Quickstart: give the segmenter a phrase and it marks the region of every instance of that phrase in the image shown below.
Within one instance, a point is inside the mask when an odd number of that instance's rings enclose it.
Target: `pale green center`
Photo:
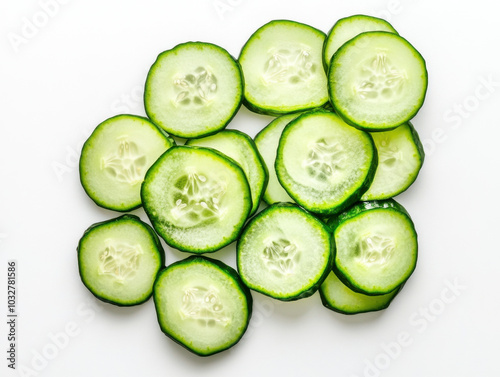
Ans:
[[[300,256],[300,252],[296,245],[292,243],[289,240],[282,238],[276,240],[272,239],[265,240],[265,246],[261,255],[267,268],[273,273],[278,276],[290,275],[294,273],[296,265]]]
[[[174,84],[176,95],[174,102],[176,105],[189,106],[197,106],[204,105],[211,101],[215,96],[217,91],[217,78],[208,69],[200,66],[196,68],[193,72],[184,75],[180,75],[174,78]]]
[[[173,197],[174,205],[171,211],[172,216],[176,219],[184,222],[188,225],[197,225],[203,222],[217,219],[223,216],[224,212],[221,207],[221,202],[226,192],[227,186],[225,182],[221,180],[210,179],[206,176],[196,172],[193,168],[187,175],[186,175],[177,180],[175,187],[176,192]]]
[[[197,321],[200,325],[205,326],[212,327],[216,325],[220,325],[224,326],[229,323],[230,319],[225,313],[224,308],[217,291],[213,288],[201,287],[197,286],[195,287],[189,287],[184,290],[180,312],[181,317],[185,320],[189,319]]]
[[[362,238],[361,238],[358,244],[357,255],[357,259],[361,264],[370,265],[381,265],[387,263],[392,256],[395,248],[395,244],[394,239],[377,235],[368,235]]]
[[[360,69],[359,80],[354,86],[354,92],[363,100],[391,100],[400,95],[407,80],[407,76],[405,71],[392,64],[386,53],[381,50],[376,56],[363,62]]]
[[[111,177],[122,183],[126,183],[132,185],[142,182],[145,173],[146,157],[140,150],[136,143],[129,140],[128,136],[124,135],[117,140],[119,141],[117,150],[105,156],[101,159],[101,169],[103,170]]]
[[[324,181],[329,179],[342,169],[345,161],[345,153],[341,144],[331,140],[326,140],[324,137],[318,140],[309,144],[309,153],[307,159],[303,160],[302,167],[307,169],[308,174],[319,181]]]
[[[121,242],[117,242],[111,239],[107,239],[105,242],[105,249],[99,254],[99,273],[105,275],[109,275],[121,283],[134,276],[139,269],[140,257],[143,252],[140,245],[132,245]]]
[[[402,160],[402,151],[395,144],[390,142],[390,137],[384,137],[378,142],[377,147],[378,155],[379,159],[379,163],[383,164],[389,168],[395,165],[397,161]]]
[[[269,53],[269,57],[265,64],[263,75],[264,82],[272,84],[279,83],[286,83],[295,84],[305,82],[313,77],[317,68],[313,61],[309,51],[305,48],[301,49],[290,49],[282,48],[280,49],[272,49]]]

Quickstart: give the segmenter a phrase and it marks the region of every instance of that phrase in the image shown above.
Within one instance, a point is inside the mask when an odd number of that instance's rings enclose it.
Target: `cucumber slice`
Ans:
[[[357,292],[370,295],[378,295],[390,293],[408,279],[416,267],[418,246],[416,233],[413,222],[405,209],[393,199],[381,201],[360,202],[338,216],[335,222],[333,236],[336,247],[336,252],[334,269],[339,277],[348,287]]]
[[[401,287],[396,288],[395,290],[387,294],[372,296],[359,293],[352,290],[343,283],[332,270],[328,276],[320,287],[319,291],[322,303],[327,308],[342,314],[356,314],[382,310],[387,308],[395,297],[399,292]]]
[[[147,119],[132,115],[119,115],[108,119],[98,125],[83,146],[79,162],[79,168],[81,184],[88,195],[97,205],[109,209],[119,211],[128,211],[141,206],[140,189],[146,172],[159,156],[174,144],[173,140],[168,137]]]
[[[297,206],[289,203],[278,203],[268,207],[253,218],[246,226],[237,244],[237,267],[243,281],[249,288],[268,296],[285,301],[289,301],[307,297],[311,295],[317,290],[332,268],[332,257],[330,235],[325,225],[313,216]]]
[[[201,42],[186,42],[160,54],[152,66],[148,74],[145,86],[144,100],[146,113],[151,120],[171,134],[183,138],[199,137],[214,133],[226,127],[240,107],[243,93],[243,81],[239,65],[226,50],[213,44]]]
[[[268,172],[260,154],[252,138],[240,131],[236,130],[223,130],[216,134],[202,138],[196,139],[189,139],[185,145],[213,148],[234,160],[243,170],[250,186],[253,206],[250,215],[256,212],[258,208],[263,194],[267,185],[268,179]]]
[[[348,123],[356,127],[370,131],[380,131],[393,129],[411,119],[423,105],[428,83],[427,73],[425,61],[418,51],[407,41],[397,34],[380,31],[362,33],[342,45],[332,58],[328,76],[330,98],[335,111]]]
[[[123,215],[117,218],[94,224],[87,229],[80,240],[77,248],[79,272],[82,281],[92,294],[102,301],[121,306],[129,306],[141,304],[149,299],[152,294],[154,281],[158,272],[165,264],[165,254],[160,242],[153,229],[134,215]]]
[[[336,114],[321,110],[316,110],[301,115],[287,125],[282,134],[279,144],[275,166],[278,178],[281,184],[294,200],[309,211],[321,214],[330,214],[339,212],[358,200],[371,184],[377,165],[377,156],[373,140],[369,134],[348,125],[341,120]]]
[[[338,20],[329,31],[323,47],[323,61],[326,72],[330,64],[330,61],[335,52],[346,42],[356,36],[364,32],[373,31],[385,31],[395,33],[397,34],[397,32],[390,23],[383,19],[366,15],[352,15]]]
[[[425,155],[423,147],[416,131],[410,122],[408,122],[390,131],[371,133],[378,152],[379,161],[373,182],[369,188],[360,199],[364,201],[387,199],[395,196],[406,190],[416,179],[423,164]]]
[[[275,167],[276,154],[282,132],[286,125],[300,114],[292,114],[284,115],[275,119],[257,134],[255,138],[255,143],[263,159],[269,174],[269,181],[263,197],[263,199],[268,205],[279,202],[289,202],[293,203],[294,201],[280,184],[277,177]]]
[[[182,251],[197,253],[213,252],[227,245],[235,240],[249,214],[252,204],[250,190],[244,172],[236,163],[213,149],[184,146],[174,146],[162,155],[154,165],[147,172],[141,191],[143,206],[156,231],[169,245]]]
[[[321,106],[328,101],[327,81],[325,73],[322,67],[322,49],[325,37],[324,33],[308,25],[288,20],[274,20],[262,26],[253,34],[242,48],[239,58],[245,80],[244,103],[250,110],[260,113],[271,115],[277,115],[309,109]]]
[[[242,282],[235,270],[222,262],[201,256],[191,256],[186,259],[173,263],[160,272],[154,286],[154,301],[158,320],[161,330],[170,338],[190,351],[201,356],[208,356],[225,350],[235,345],[244,334],[248,326],[252,311],[252,298],[249,290]]]

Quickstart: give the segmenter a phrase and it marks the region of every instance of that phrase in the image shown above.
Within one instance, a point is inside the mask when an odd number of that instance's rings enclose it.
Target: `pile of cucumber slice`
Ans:
[[[355,15],[338,20],[328,33],[298,22],[275,19],[253,32],[236,59],[223,48],[207,42],[186,42],[161,53],[151,67],[146,79],[144,101],[146,116],[121,114],[101,122],[83,145],[80,161],[80,179],[85,192],[99,206],[122,214],[88,227],[77,246],[81,282],[99,299],[120,306],[139,305],[153,297],[160,329],[170,338],[198,356],[209,356],[234,346],[246,332],[252,313],[252,293],[292,302],[318,293],[325,308],[347,315],[386,309],[415,269],[418,249],[417,234],[409,213],[392,198],[408,189],[417,178],[424,161],[424,150],[411,120],[423,105],[427,87],[427,73],[424,58],[386,21],[366,15]],[[243,104],[251,111],[275,118],[253,138],[243,130],[225,129]],[[235,268],[205,255],[215,251],[236,242]],[[170,247],[186,253],[185,259],[166,265],[165,252]],[[148,221],[127,212],[142,207]]]

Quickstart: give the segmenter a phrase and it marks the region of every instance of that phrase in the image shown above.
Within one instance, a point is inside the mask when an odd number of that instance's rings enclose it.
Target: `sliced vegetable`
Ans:
[[[158,321],[162,331],[169,337],[190,351],[201,356],[208,356],[225,350],[235,345],[241,338],[247,329],[252,312],[252,298],[249,290],[242,282],[235,270],[222,262],[201,256],[191,256],[186,259],[172,264],[162,270],[159,274],[154,286],[154,300]]]
[[[412,124],[409,121],[393,130],[382,132],[374,132],[372,135],[379,157],[379,161],[373,182],[369,188],[360,199],[364,201],[387,199],[395,196],[408,189],[416,179],[423,164],[425,153],[417,133]]]
[[[371,31],[385,31],[395,33],[397,33],[390,23],[383,19],[371,16],[358,14],[339,19],[329,31],[323,47],[323,60],[324,66],[327,72],[330,64],[330,61],[335,52],[346,42],[361,33]]]
[[[150,69],[146,80],[144,98],[146,112],[149,118],[172,135],[184,138],[200,137],[212,134],[226,127],[241,105],[243,90],[243,80],[239,65],[225,49],[213,44],[202,42],[186,42],[160,54]]]
[[[153,229],[134,215],[123,215],[117,218],[94,224],[86,230],[79,242],[77,250],[79,271],[82,282],[97,298],[103,301],[120,306],[129,306],[141,304],[151,297],[157,272],[164,266],[165,258],[164,252],[160,242]]]
[[[247,178],[250,187],[253,205],[251,210],[251,214],[255,213],[259,207],[260,201],[268,182],[268,174],[267,169],[257,148],[253,140],[246,134],[237,130],[223,130],[216,134],[202,138],[196,139],[191,139],[186,142],[186,145],[213,148],[234,160],[243,170]]]
[[[296,205],[286,203],[279,203],[270,206],[255,216],[246,226],[237,244],[237,267],[243,282],[251,289],[274,298],[285,301],[295,300],[312,295],[319,287],[329,272],[332,266],[331,242],[329,232],[323,223]]]
[[[404,38],[394,33],[379,31],[362,33],[342,45],[332,58],[328,75],[328,80],[330,99],[335,110],[346,122],[354,126],[367,131],[380,131],[393,129],[413,118],[423,104],[427,88],[428,81],[425,61],[417,50]]]
[[[327,308],[343,314],[356,314],[382,310],[387,308],[399,292],[401,287],[396,288],[395,290],[387,294],[381,295],[367,295],[353,291],[340,280],[333,271],[328,276],[320,287],[319,291],[322,303]]]
[[[309,109],[321,106],[328,101],[327,82],[325,73],[322,67],[322,50],[325,37],[324,33],[308,25],[288,20],[274,20],[262,26],[253,34],[242,48],[239,58],[245,80],[244,103],[250,110],[260,113],[272,115],[277,115]]]
[[[255,136],[255,143],[263,159],[269,174],[269,181],[262,199],[268,204],[271,204],[279,202],[289,202],[293,203],[294,201],[280,184],[277,177],[275,167],[276,155],[280,139],[282,132],[286,125],[300,114],[293,113],[293,114],[284,115],[277,118],[271,122]]]
[[[348,287],[357,292],[370,295],[381,295],[390,293],[407,280],[413,272],[416,266],[418,246],[417,241],[417,234],[410,216],[402,206],[392,199],[381,201],[360,202],[338,216],[333,225],[333,234],[336,250],[334,269],[337,275]]]
[[[141,191],[143,206],[156,231],[169,245],[182,251],[197,253],[213,252],[236,240],[252,206],[251,194],[244,172],[236,163],[215,150],[207,148],[183,146],[175,146],[162,155],[147,173]]]
[[[280,139],[275,166],[278,178],[281,184],[291,197],[299,204],[308,210],[317,213],[326,215],[340,212],[358,200],[371,184],[377,165],[377,156],[373,140],[369,134],[348,125],[339,118],[336,114],[322,110],[316,110],[301,115],[287,125],[284,130]]]
[[[79,163],[80,179],[84,190],[97,205],[109,209],[119,211],[128,211],[141,206],[140,189],[146,172],[159,156],[174,144],[173,140],[166,135],[148,120],[142,117],[131,115],[119,115],[108,119],[99,124],[83,145]]]

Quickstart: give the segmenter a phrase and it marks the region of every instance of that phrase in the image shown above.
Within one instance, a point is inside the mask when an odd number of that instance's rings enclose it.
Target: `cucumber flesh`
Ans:
[[[151,120],[172,135],[184,138],[189,138],[205,136],[216,132],[226,127],[241,106],[243,91],[243,81],[239,65],[225,49],[213,44],[202,42],[186,42],[160,54],[152,66],[148,74],[145,86],[144,100],[146,113]]]
[[[252,202],[253,204],[250,215],[256,212],[260,204],[261,198],[267,185],[268,179],[268,174],[266,166],[253,140],[246,134],[237,130],[223,130],[214,135],[196,139],[191,139],[186,142],[186,145],[210,148],[213,148],[234,160],[243,170],[246,176],[251,190]]]
[[[99,124],[83,145],[79,163],[80,178],[82,186],[91,199],[98,205],[105,208],[118,211],[128,211],[141,206],[140,189],[146,172],[159,156],[174,144],[173,140],[168,137],[147,119],[132,115],[119,115],[108,119]]]
[[[152,228],[134,215],[124,215],[117,218],[94,224],[86,230],[79,242],[77,250],[80,277],[85,286],[100,300],[120,306],[129,306],[141,304],[151,297],[154,283],[157,273],[164,265],[165,261],[164,251],[158,238]]]
[[[381,201],[360,202],[338,216],[333,226],[334,230],[333,234],[336,250],[334,269],[340,279],[354,291],[369,295],[378,295],[390,293],[408,279],[416,267],[418,246],[417,241],[417,235],[412,220],[404,208],[392,199]]]
[[[147,173],[141,191],[144,209],[158,234],[171,246],[182,251],[197,253],[213,252],[233,242],[238,236],[252,206],[251,194],[245,174],[236,163],[213,149],[190,146],[174,146],[162,155]]]
[[[200,356],[208,356],[225,350],[235,345],[244,334],[248,326],[252,311],[252,298],[248,289],[242,282],[235,270],[221,262],[203,256],[192,256],[174,263],[163,269],[159,274],[154,286],[154,299],[157,316],[160,327],[167,336],[190,351]]]
[[[268,204],[271,204],[279,202],[288,202],[293,203],[294,201],[280,184],[277,177],[275,168],[276,154],[278,147],[280,138],[283,130],[288,123],[293,120],[294,120],[299,114],[293,114],[283,115],[275,119],[257,134],[255,138],[255,143],[267,167],[269,175],[269,181],[262,199]]]
[[[342,45],[332,58],[328,74],[328,78],[330,99],[335,110],[346,122],[356,127],[369,131],[380,131],[393,129],[411,119],[423,105],[428,83],[426,65],[424,60],[418,51],[407,41],[397,34],[380,31],[362,33]]]
[[[328,276],[320,287],[319,291],[322,302],[325,307],[334,311],[344,314],[357,314],[382,310],[387,308],[400,290],[400,286],[388,294],[380,295],[367,295],[353,291],[340,280],[332,270]]]
[[[416,131],[410,122],[400,126],[393,130],[380,132],[374,132],[372,135],[379,157],[379,161],[373,182],[369,188],[360,199],[364,201],[388,199],[397,195],[409,188],[416,179],[423,164],[425,155],[423,147]]]
[[[274,20],[261,27],[251,36],[242,49],[239,58],[245,80],[244,103],[250,110],[260,113],[271,115],[277,115],[309,109],[321,106],[328,101],[327,82],[325,73],[322,67],[322,50],[325,37],[324,33],[308,25],[288,20]]]
[[[369,134],[348,125],[339,118],[336,114],[322,110],[315,110],[301,115],[287,125],[284,130],[280,139],[275,166],[278,179],[290,196],[299,204],[309,211],[326,215],[340,212],[358,200],[371,184],[377,165],[377,156],[373,140]]]
[[[397,32],[390,23],[385,20],[376,17],[365,15],[353,15],[338,20],[333,26],[329,32],[325,41],[323,49],[323,60],[324,66],[327,72],[330,64],[330,61],[335,52],[346,42],[356,36],[364,32],[373,31],[385,31],[395,33],[397,34]]]
[[[332,267],[332,259],[330,235],[323,223],[296,205],[285,203],[278,203],[268,207],[253,218],[246,226],[237,244],[237,261],[238,271],[244,283],[251,289],[271,297],[285,301],[297,300],[312,295],[319,287]]]

